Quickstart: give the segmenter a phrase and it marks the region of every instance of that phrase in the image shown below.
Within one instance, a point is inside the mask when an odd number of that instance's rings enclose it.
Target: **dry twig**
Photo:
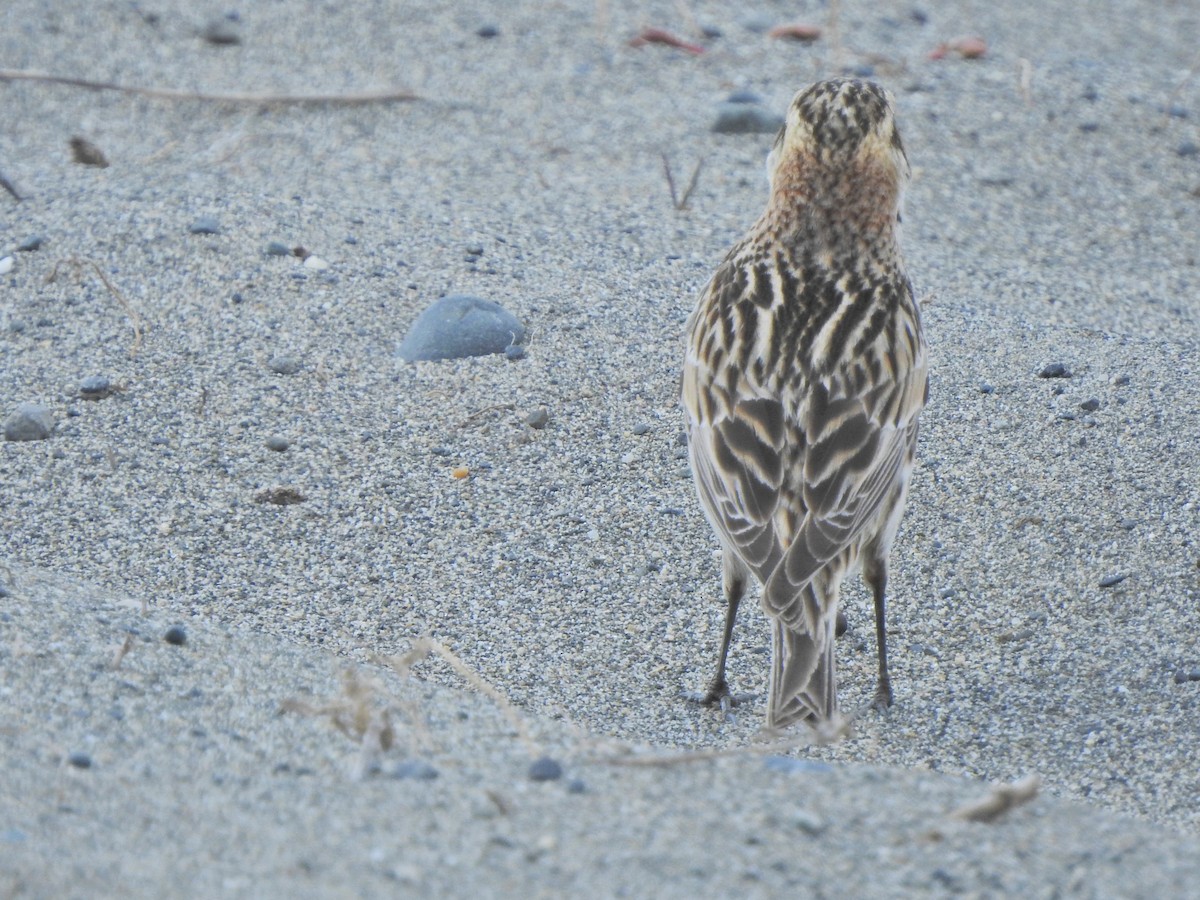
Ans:
[[[678,196],[673,174],[669,160],[666,154],[662,153],[663,166],[673,206],[677,210],[681,211],[687,209],[690,198],[696,187],[702,167],[705,161],[704,156],[699,160],[693,170],[691,177],[682,197]]]
[[[989,795],[982,799],[961,807],[949,814],[953,818],[975,822],[992,822],[1008,811],[1032,800],[1037,794],[1040,788],[1041,780],[1038,775],[1032,774],[1015,782],[993,786]]]
[[[134,336],[134,342],[129,352],[130,358],[135,358],[142,344],[144,330],[142,318],[123,295],[113,284],[97,263],[91,260],[72,257],[56,263],[50,274],[46,278],[46,283],[54,283],[57,279],[60,264],[65,263],[73,268],[77,275],[83,269],[89,266],[93,269],[111,295],[115,297],[131,320]]]
[[[96,90],[106,90],[160,99],[253,104],[323,104],[356,105],[386,102],[409,102],[421,100],[420,96],[410,91],[394,88],[345,94],[313,93],[263,93],[247,92],[217,93],[127,85],[110,82],[59,75],[33,70],[0,68],[0,81],[31,81],[80,87]]]

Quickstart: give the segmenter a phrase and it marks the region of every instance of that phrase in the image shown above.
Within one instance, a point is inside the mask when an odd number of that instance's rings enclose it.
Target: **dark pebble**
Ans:
[[[1086,133],[1093,133],[1099,130],[1100,126],[1098,122],[1083,122],[1078,127],[1079,131]]]
[[[219,46],[229,46],[241,44],[241,38],[237,25],[226,17],[217,17],[208,22],[201,33],[202,38],[208,43]]]
[[[202,216],[193,221],[189,226],[188,231],[193,234],[217,234],[220,230],[220,225],[218,221],[215,217],[207,216]]]
[[[93,763],[92,759],[89,754],[82,752],[73,752],[68,757],[68,761],[71,765],[81,769],[87,769],[91,767]]]
[[[1193,141],[1189,140],[1185,140],[1179,144],[1176,150],[1177,155],[1184,157],[1191,157],[1200,153],[1200,146]]]
[[[482,256],[485,251],[482,245],[475,244],[467,247],[465,252],[469,256],[475,257]]]
[[[910,18],[915,24],[923,26],[928,23],[928,14],[924,11],[920,9],[913,9],[910,13]]]
[[[784,117],[755,104],[731,103],[719,104],[716,119],[711,128],[713,132],[721,134],[774,134],[784,125]]]
[[[586,783],[581,779],[576,778],[569,781],[567,785],[567,792],[573,794],[581,794],[586,793],[587,789]]]
[[[715,25],[709,24],[702,24],[700,28],[701,34],[706,38],[713,40],[723,37],[723,33],[722,29]]]
[[[1177,103],[1173,103],[1166,110],[1168,115],[1173,118],[1178,118],[1182,119],[1187,118],[1189,114],[1187,108],[1181,104]]]
[[[1089,102],[1095,102],[1099,97],[1099,93],[1094,86],[1089,85],[1084,90],[1081,95],[1083,99]]]
[[[1090,398],[1080,403],[1080,409],[1089,412],[1093,412],[1099,409],[1101,404],[1099,400],[1095,398]]]
[[[45,239],[40,235],[31,235],[19,243],[16,248],[17,251],[29,252],[38,250],[42,245]]]
[[[180,625],[174,625],[167,629],[164,635],[164,640],[168,643],[177,646],[181,646],[185,644],[187,640],[187,634],[185,628]]]
[[[457,359],[505,352],[509,346],[522,344],[526,329],[517,319],[493,301],[466,295],[452,295],[437,300],[418,316],[397,352],[405,361]]]
[[[272,435],[266,439],[265,444],[266,448],[274,452],[283,452],[289,449],[290,445],[289,441],[282,436]]]
[[[111,382],[106,376],[94,375],[83,379],[80,385],[79,392],[81,398],[87,400],[99,400],[109,396],[112,392]]]
[[[265,251],[268,256],[292,256],[292,248],[281,242],[277,241],[272,241],[267,244]]]
[[[242,293],[238,292],[234,292],[231,296],[231,302],[236,305],[243,304],[245,299]]]
[[[1112,575],[1106,576],[1100,580],[1099,585],[1102,588],[1107,588],[1112,587],[1120,583],[1129,577],[1128,574],[1116,574]]]
[[[544,406],[540,406],[526,416],[525,421],[529,426],[535,429],[541,429],[545,427],[550,418],[548,408]]]
[[[1052,378],[1068,378],[1072,377],[1071,373],[1063,363],[1052,363],[1047,365],[1038,373],[1038,377],[1047,379]]]
[[[277,374],[286,375],[294,375],[301,369],[301,362],[296,357],[286,354],[280,354],[270,358],[267,364],[269,369]]]
[[[1174,681],[1178,684],[1190,682],[1200,681],[1200,669],[1194,669],[1186,670],[1181,669],[1176,671],[1174,675]]]
[[[516,344],[511,344],[504,349],[504,354],[509,361],[516,361],[522,359],[527,355],[525,349],[522,345]]]
[[[852,75],[857,78],[872,78],[876,75],[874,66],[867,64],[857,64],[849,69],[848,74]]]
[[[476,33],[480,38],[489,39],[494,38],[500,35],[500,30],[495,24],[486,24],[481,26],[477,29]]]
[[[1111,383],[1115,386],[1125,386],[1130,384],[1130,377],[1126,374],[1118,374],[1112,378]]]
[[[730,94],[726,99],[726,103],[737,104],[760,104],[764,102],[764,98],[750,90],[739,90]]]
[[[639,423],[633,427],[632,431],[634,435],[641,436],[651,432],[651,426],[647,423]]]
[[[421,760],[404,760],[395,764],[388,773],[392,777],[398,779],[408,779],[424,781],[431,781],[439,778],[439,772],[433,765]]]
[[[49,438],[54,429],[54,417],[48,408],[38,403],[20,403],[4,422],[4,438],[8,441],[26,441],[43,440]]]
[[[528,775],[531,780],[542,782],[556,780],[562,777],[563,769],[560,763],[549,757],[541,757],[531,764],[528,771]]]
[[[988,394],[989,395],[994,394],[995,390],[994,386],[986,382],[982,382],[979,386],[979,391],[984,394]]]

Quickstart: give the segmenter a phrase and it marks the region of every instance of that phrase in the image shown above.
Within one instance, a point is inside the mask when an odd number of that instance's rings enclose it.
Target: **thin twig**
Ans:
[[[1040,777],[1036,773],[1009,784],[994,785],[988,795],[982,799],[958,808],[951,813],[951,817],[967,821],[982,822],[992,822],[1008,811],[1032,800],[1037,796],[1041,783]]]
[[[1019,79],[1018,86],[1019,92],[1023,100],[1026,105],[1032,105],[1033,101],[1031,89],[1031,85],[1033,73],[1033,67],[1031,61],[1025,58],[1021,58],[1018,62],[1019,70]]]
[[[216,93],[164,88],[146,87],[60,75],[32,70],[0,68],[0,81],[32,81],[80,87],[97,90],[107,90],[162,99],[255,104],[324,104],[355,105],[386,102],[408,102],[422,100],[420,96],[409,91],[395,88],[345,94],[316,93],[310,94],[238,92],[228,93]]]
[[[86,266],[91,266],[112,296],[115,297],[130,318],[134,334],[134,343],[130,350],[130,358],[135,358],[142,344],[144,330],[141,316],[109,279],[97,263],[89,259],[69,258],[64,261],[78,270]],[[46,279],[47,283],[52,283],[57,279],[59,263],[56,263],[53,269]]]
[[[692,194],[697,186],[700,173],[706,158],[702,157],[698,161],[694,169],[687,187],[684,192],[679,204],[678,209],[683,210],[688,208],[689,201]]]
[[[669,189],[672,204],[677,210],[679,207],[676,187],[668,157],[664,151],[661,155],[665,174]]]

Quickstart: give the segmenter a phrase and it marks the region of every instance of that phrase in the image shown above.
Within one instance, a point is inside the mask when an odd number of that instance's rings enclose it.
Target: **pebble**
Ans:
[[[511,344],[505,348],[504,353],[507,359],[511,361],[516,361],[522,359],[527,355],[525,349],[522,345],[516,344]]]
[[[431,781],[439,778],[439,772],[433,765],[421,760],[403,760],[392,766],[388,773],[391,777],[398,779],[408,779],[424,781]]]
[[[450,295],[436,301],[418,316],[396,353],[406,361],[456,359],[505,352],[509,346],[522,344],[526,329],[517,319],[493,301],[467,295]]]
[[[1114,574],[1103,577],[1099,583],[1099,587],[1104,588],[1112,587],[1120,583],[1130,576],[1127,574]]]
[[[495,24],[484,24],[477,29],[476,33],[478,37],[486,39],[494,38],[500,35],[500,29]]]
[[[768,110],[756,104],[724,102],[718,106],[717,117],[711,128],[713,132],[721,134],[750,134],[777,133],[784,123],[784,117]]]
[[[68,143],[71,148],[73,161],[79,164],[102,168],[109,167],[109,162],[99,147],[92,142],[80,136],[73,136]]]
[[[545,427],[550,418],[547,406],[540,406],[525,417],[526,424],[535,429],[539,430]]]
[[[1200,669],[1194,668],[1189,670],[1185,670],[1181,669],[1176,671],[1174,675],[1174,679],[1175,683],[1180,684],[1189,682],[1200,681]]]
[[[639,423],[632,428],[632,434],[639,436],[645,435],[651,431],[651,426],[647,423]]]
[[[254,496],[255,502],[282,506],[299,504],[305,502],[307,498],[297,489],[286,486],[274,486],[260,490]]]
[[[531,780],[539,782],[557,780],[563,776],[563,769],[560,763],[549,757],[541,757],[531,764],[528,771],[528,775]]]
[[[301,364],[298,358],[288,354],[278,354],[269,359],[267,365],[270,370],[278,374],[285,375],[295,375],[301,368]]]
[[[1090,398],[1080,403],[1080,409],[1089,412],[1093,412],[1099,409],[1101,404],[1099,400],[1095,398]]]
[[[188,229],[191,234],[217,234],[220,230],[220,225],[218,221],[215,217],[207,216],[203,216],[196,219],[190,224]]]
[[[587,792],[587,788],[586,784],[582,779],[574,778],[569,781],[567,785],[567,792],[573,794],[582,794]]]
[[[737,21],[743,28],[753,33],[765,33],[771,29],[775,23],[774,17],[770,14],[765,12],[745,14]]]
[[[266,448],[275,452],[283,452],[289,449],[290,445],[289,441],[284,437],[276,435],[272,435],[266,439],[265,444]]]
[[[8,274],[14,268],[14,259],[10,256],[6,256],[0,259],[0,275]]]
[[[73,752],[68,757],[68,761],[71,765],[81,769],[87,769],[91,767],[93,763],[92,759],[89,754],[82,752]]]
[[[994,386],[987,382],[982,382],[979,386],[979,390],[981,393],[989,395],[994,394],[995,390]]]
[[[1200,153],[1200,145],[1193,141],[1189,140],[1185,140],[1180,143],[1176,150],[1177,155],[1184,157],[1191,157]]]
[[[52,433],[55,425],[53,416],[48,408],[40,404],[23,402],[9,415],[4,424],[4,436],[6,441],[31,441],[48,439]]]
[[[164,640],[169,644],[179,646],[186,644],[187,638],[187,634],[185,628],[180,625],[175,625],[168,628],[164,635]]]
[[[43,236],[35,234],[26,238],[17,245],[16,250],[24,252],[29,252],[38,250],[44,242]]]
[[[747,90],[738,90],[728,95],[725,102],[732,104],[757,104],[761,105],[765,99],[753,91]]]
[[[304,260],[302,264],[304,267],[313,270],[323,270],[329,268],[329,263],[323,259],[315,255],[309,255]]]
[[[79,394],[82,399],[93,401],[103,399],[111,395],[112,387],[110,379],[101,375],[93,375],[84,378],[80,385]]]
[[[1048,364],[1038,373],[1038,377],[1046,379],[1055,378],[1068,378],[1073,377],[1071,373],[1063,363],[1057,362]]]
[[[1126,374],[1119,374],[1112,377],[1111,382],[1112,386],[1125,386],[1130,384],[1130,377]]]
[[[268,256],[292,256],[292,248],[281,242],[277,241],[272,241],[267,244],[265,251]]]
[[[237,45],[241,43],[241,36],[238,26],[226,17],[222,16],[210,20],[205,26],[201,33],[202,38],[208,43],[219,46],[226,46]]]

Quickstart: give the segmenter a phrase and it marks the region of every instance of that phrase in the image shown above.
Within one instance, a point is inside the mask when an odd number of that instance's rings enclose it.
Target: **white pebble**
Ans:
[[[12,271],[14,264],[13,256],[7,256],[0,259],[0,275],[6,274]]]
[[[321,258],[314,255],[311,255],[304,259],[303,266],[306,268],[317,270],[321,270],[329,268],[329,264]]]

